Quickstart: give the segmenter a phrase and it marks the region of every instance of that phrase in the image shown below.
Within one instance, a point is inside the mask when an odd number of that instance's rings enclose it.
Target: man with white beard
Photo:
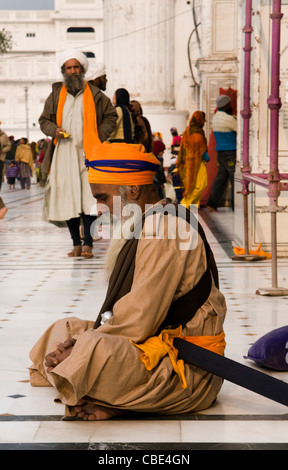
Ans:
[[[74,49],[69,49],[60,54],[59,63],[63,77],[63,82],[57,82],[52,84],[52,91],[45,102],[44,109],[39,119],[40,127],[43,133],[53,138],[55,147],[45,190],[45,199],[43,211],[43,219],[58,226],[68,226],[74,249],[68,253],[68,257],[79,257],[90,258],[94,255],[92,251],[93,241],[90,229],[96,215],[91,213],[91,208],[95,206],[88,181],[84,155],[88,156],[94,146],[106,140],[115,128],[117,119],[117,114],[109,98],[97,88],[85,80],[85,74],[88,69],[88,60],[82,52]],[[84,240],[82,247],[80,231],[80,222],[83,222]]]
[[[217,270],[213,256],[202,229],[192,214],[181,206],[184,211],[160,201],[152,181],[159,164],[154,154],[145,154],[143,146],[121,143],[104,143],[96,146],[86,162],[91,189],[100,212],[106,212],[126,217],[129,236],[123,241],[123,230],[117,241],[118,251],[109,255],[111,272],[105,300],[95,322],[72,318],[56,321],[42,336],[31,351],[30,383],[35,386],[54,386],[58,393],[58,398],[66,407],[66,416],[87,420],[105,420],[129,411],[146,412],[166,415],[195,412],[208,408],[216,398],[222,385],[222,379],[200,368],[179,360],[172,339],[180,338],[206,348],[218,354],[224,355],[225,343],[223,325],[226,312],[225,300],[218,288]],[[133,211],[136,215],[132,227],[130,217]]]

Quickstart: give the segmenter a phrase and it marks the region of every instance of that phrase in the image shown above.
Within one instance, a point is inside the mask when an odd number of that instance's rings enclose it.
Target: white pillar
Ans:
[[[173,18],[174,6],[174,0],[123,0],[104,0],[104,58],[107,68],[109,94],[113,94],[116,89],[122,87],[126,88],[132,96],[146,106],[152,107],[171,108],[174,104],[174,22]]]
[[[104,18],[104,61],[106,65],[108,82],[106,92],[111,99],[117,88],[126,88],[130,94],[131,99],[135,99],[141,103],[143,109],[143,113],[148,119],[151,125],[152,132],[161,131],[166,147],[170,145],[171,137],[170,128],[176,126],[181,133],[185,128],[188,115],[186,110],[175,110],[174,82],[174,26],[175,0],[104,0],[103,6]],[[165,161],[170,164],[170,154],[168,150],[164,154]]]

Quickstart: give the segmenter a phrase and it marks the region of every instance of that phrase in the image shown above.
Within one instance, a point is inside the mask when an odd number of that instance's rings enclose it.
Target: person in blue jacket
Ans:
[[[207,203],[207,208],[211,211],[216,211],[221,197],[226,187],[229,178],[231,185],[231,202],[232,210],[234,210],[234,177],[236,162],[237,134],[237,119],[232,114],[231,100],[229,96],[225,95],[219,95],[216,101],[217,111],[212,119],[212,129],[215,137],[216,143],[217,158],[218,170],[212,186],[210,196]]]

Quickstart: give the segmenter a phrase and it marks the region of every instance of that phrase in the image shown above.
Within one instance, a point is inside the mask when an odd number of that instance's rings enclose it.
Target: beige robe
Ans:
[[[164,414],[186,413],[202,410],[210,406],[217,396],[222,384],[222,379],[196,367],[185,364],[185,372],[188,388],[182,388],[178,376],[174,371],[169,357],[165,356],[153,370],[147,371],[141,360],[141,351],[128,340],[139,343],[154,335],[165,317],[172,301],[185,294],[199,281],[206,269],[206,258],[204,245],[200,236],[194,231],[190,238],[194,241],[191,249],[184,242],[179,227],[187,229],[186,220],[176,219],[176,234],[172,233],[171,225],[163,224],[164,217],[159,216],[157,224],[153,226],[146,221],[144,226],[145,236],[139,240],[136,255],[134,276],[131,291],[115,303],[113,310],[113,317],[97,329],[93,329],[94,319],[90,322],[75,318],[59,320],[48,329],[32,349],[30,356],[33,363],[30,370],[32,386],[51,385],[57,389],[59,401],[67,405],[74,405],[84,396],[102,405],[141,412],[152,412]],[[183,330],[183,335],[217,335],[222,331],[226,310],[225,299],[212,281],[212,289],[209,298]],[[44,363],[45,355],[56,348],[56,343],[69,337],[77,338],[72,354],[55,368],[51,374],[46,374]],[[155,226],[159,229],[158,234],[164,230],[164,236],[158,236]],[[175,216],[168,216],[175,221]]]
[[[46,186],[43,213],[43,220],[61,225],[66,221],[78,217],[82,213],[89,215],[95,215],[96,207],[96,202],[92,195],[85,164],[85,158],[83,154],[83,91],[75,97],[68,93],[63,110],[62,127],[72,138],[58,140],[54,151],[52,163]]]

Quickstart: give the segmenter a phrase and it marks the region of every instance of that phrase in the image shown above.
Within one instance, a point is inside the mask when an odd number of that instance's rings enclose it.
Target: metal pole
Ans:
[[[29,115],[28,98],[28,87],[26,86],[24,87],[25,99],[26,117],[26,136],[29,142]]]
[[[281,10],[281,0],[273,0],[273,11],[270,16],[272,20],[272,46],[271,69],[271,94],[268,100],[268,106],[271,112],[270,131],[270,158],[269,189],[268,195],[269,195],[271,210],[271,248],[272,270],[272,288],[278,288],[277,273],[277,213],[278,197],[280,193],[278,184],[280,180],[278,165],[279,135],[279,110],[281,106],[281,102],[279,94],[280,78],[280,22],[282,17]]]
[[[249,134],[251,114],[250,101],[250,88],[251,66],[251,53],[252,49],[251,44],[251,36],[253,31],[252,24],[252,0],[246,0],[245,25],[243,29],[245,36],[245,44],[243,48],[244,54],[244,83],[243,88],[244,92],[243,105],[243,110],[240,112],[243,119],[243,156],[242,181],[243,209],[244,207],[244,255],[236,255],[232,257],[233,260],[248,261],[253,261],[264,260],[266,257],[255,255],[249,255],[249,226],[248,195],[250,194],[249,187],[249,182],[244,176],[249,175],[251,171],[249,157],[250,150],[249,141]]]
[[[278,284],[277,255],[277,213],[275,212],[271,212],[271,255],[272,277],[272,288],[278,288]]]
[[[273,0],[273,10],[270,16],[272,20],[272,40],[271,63],[271,94],[267,101],[270,112],[270,159],[269,186],[268,194],[271,208],[271,248],[272,270],[272,288],[278,288],[277,275],[277,232],[276,227],[278,199],[280,194],[279,187],[280,176],[278,167],[279,135],[279,110],[281,106],[281,101],[279,93],[280,81],[280,24],[282,16],[281,11],[281,0]]]
[[[249,230],[248,219],[249,215],[248,206],[248,194],[243,194],[243,198],[244,214],[244,241],[245,259],[249,254]]]
[[[244,58],[244,96],[243,101],[244,107],[241,113],[243,120],[243,170],[242,168],[243,173],[249,172],[251,171],[249,161],[249,131],[251,114],[250,101],[250,86],[251,64],[251,53],[252,49],[251,44],[251,36],[253,29],[251,24],[252,12],[252,0],[246,0],[246,15],[245,26],[243,29],[245,35]],[[248,183],[245,181],[243,181],[244,186],[248,187]]]
[[[273,0],[273,8],[270,16],[272,20],[272,36],[271,59],[271,93],[267,101],[270,112],[270,169],[268,177],[269,185],[268,184],[269,207],[271,214],[271,256],[272,278],[272,289],[258,289],[255,293],[266,295],[276,296],[281,295],[287,295],[288,291],[282,288],[278,288],[277,271],[277,221],[278,201],[281,185],[278,165],[279,155],[279,110],[281,107],[281,102],[279,90],[280,88],[280,48],[281,26],[281,20],[283,15],[281,12],[281,0]]]

